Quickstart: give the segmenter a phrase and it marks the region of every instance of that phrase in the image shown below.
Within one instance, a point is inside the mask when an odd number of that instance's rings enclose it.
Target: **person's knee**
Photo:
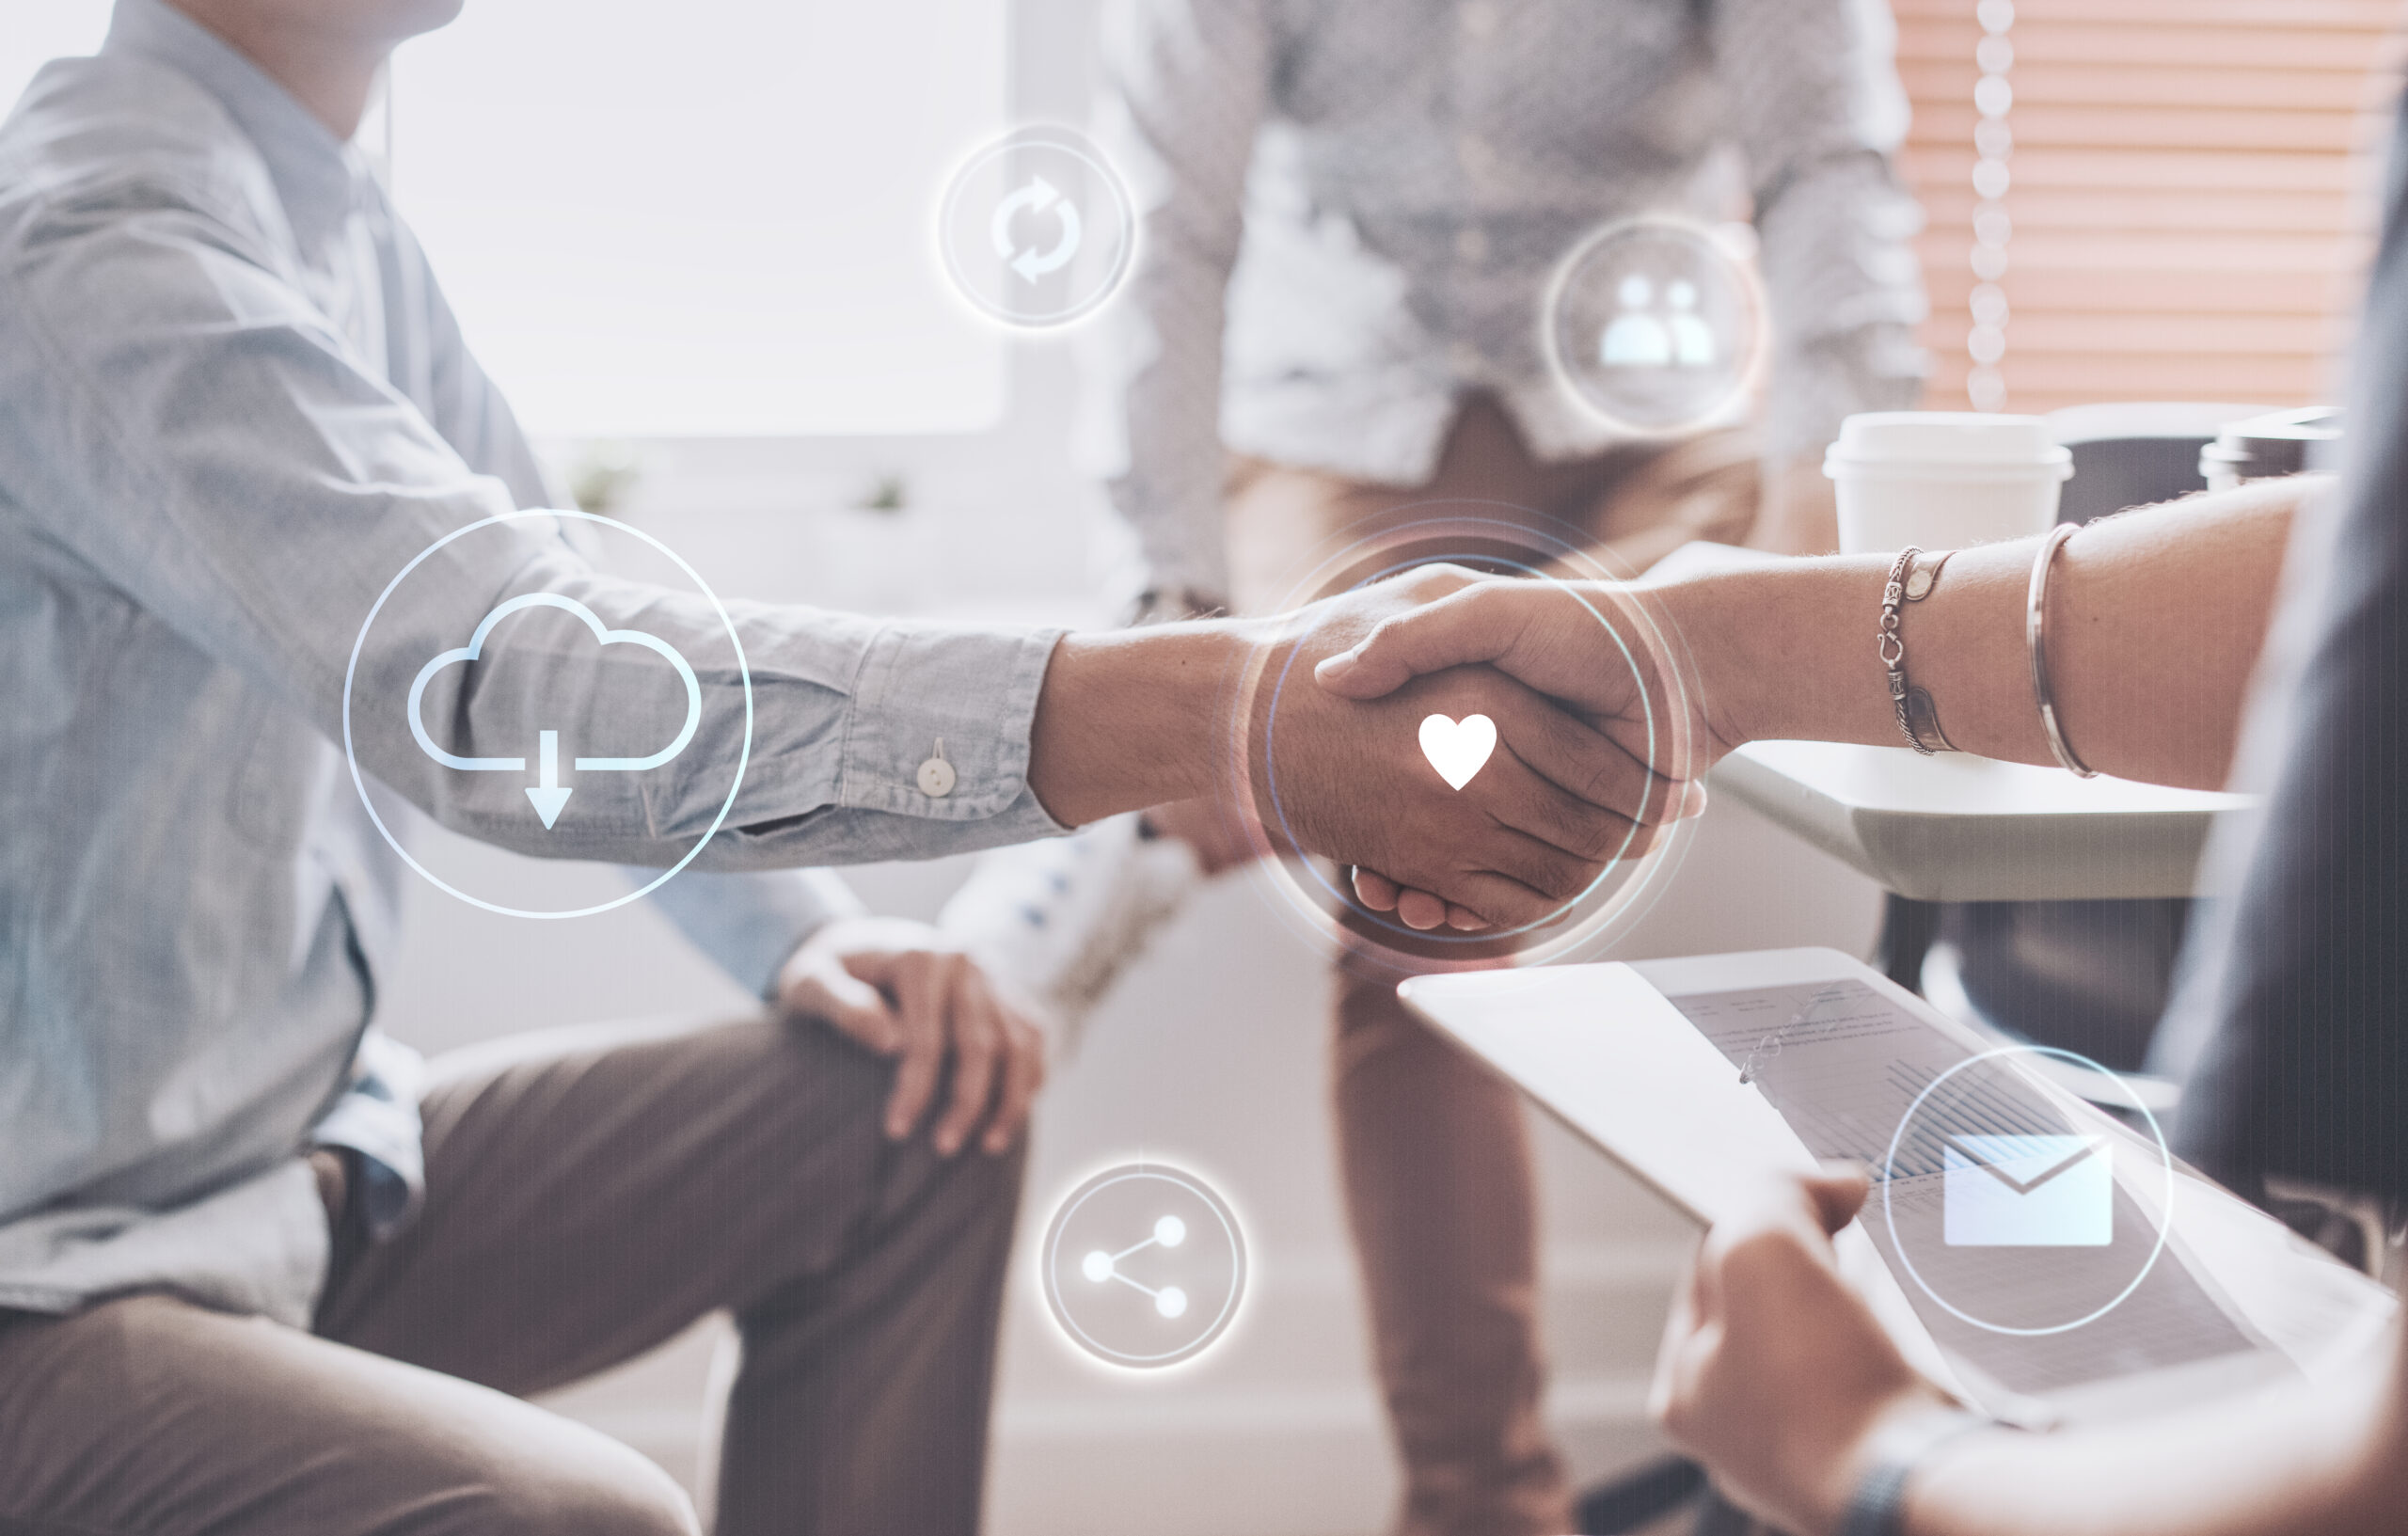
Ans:
[[[608,1442],[573,1457],[522,1461],[487,1478],[480,1511],[458,1528],[481,1536],[699,1536],[700,1523],[686,1494],[663,1470],[629,1449]]]

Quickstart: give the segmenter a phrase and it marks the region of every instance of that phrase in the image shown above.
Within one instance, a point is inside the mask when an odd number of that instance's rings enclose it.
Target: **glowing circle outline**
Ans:
[[[1651,688],[1632,652],[1632,645],[1588,597],[1571,587],[1576,578],[1628,583],[1626,577],[1561,577],[1531,563],[1481,549],[1454,554],[1424,550],[1381,566],[1339,590],[1355,591],[1411,570],[1458,558],[1512,569],[1523,578],[1546,582],[1583,606],[1613,640],[1640,691],[1646,720],[1649,785],[1678,782],[1652,766],[1659,736],[1658,705],[1668,707],[1687,694],[1687,681],[1675,665],[1663,690]],[[1452,947],[1490,945],[1542,929],[1559,921],[1617,874],[1625,851],[1642,831],[1635,822],[1600,872],[1583,890],[1529,924],[1468,932],[1413,929],[1389,914],[1368,912],[1307,861],[1305,867],[1311,885],[1381,932],[1418,943]],[[1469,542],[1493,530],[1502,544],[1520,544],[1533,556],[1542,552],[1533,544],[1552,546],[1560,557],[1594,560],[1592,546],[1550,532],[1543,524],[1560,521],[1540,513],[1541,525],[1477,514],[1436,515],[1386,528],[1374,537],[1354,540],[1321,560],[1320,568],[1344,562],[1355,550],[1405,540],[1426,527]],[[1496,958],[1505,968],[1523,969],[1553,962],[1592,942],[1598,933],[1661,892],[1660,875],[1674,863],[1677,831],[1633,862],[1650,864],[1633,889],[1633,900],[1592,915],[1566,931]],[[1291,650],[1270,683],[1271,699],[1264,724],[1265,775],[1272,815],[1290,849],[1301,848],[1284,812],[1273,753],[1278,707],[1302,650]],[[1444,497],[1427,503],[1434,511],[1448,506],[1532,513],[1512,503]],[[1283,857],[1262,861],[1274,879],[1291,886]],[[1678,644],[1642,612],[1640,617],[1669,651]],[[1400,952],[1359,930],[1353,937],[1380,944],[1391,963]]]
[[[1134,200],[1117,171],[1076,130],[1046,124],[1024,124],[980,147],[959,165],[948,182],[937,216],[937,243],[942,264],[956,293],[984,317],[1017,330],[1047,330],[1070,325],[1089,315],[1119,293],[1132,266],[1138,235]],[[964,274],[954,251],[953,228],[955,214],[973,177],[997,157],[1033,144],[1059,150],[1094,172],[1109,192],[1117,207],[1119,246],[1111,269],[1092,295],[1067,308],[1038,316],[1003,309],[984,297]]]
[[[389,580],[364,619],[347,662],[342,696],[342,726],[346,761],[362,805],[384,840],[411,869],[447,894],[495,914],[538,920],[558,920],[598,914],[645,896],[683,870],[714,837],[731,812],[748,768],[754,724],[754,703],[748,658],[731,616],[707,582],[680,556],[657,538],[621,520],[575,509],[536,508],[491,515],[451,531],[420,552]],[[731,641],[739,670],[745,710],[743,738],[733,784],[711,824],[684,857],[649,882],[612,900],[580,909],[547,911],[508,907],[473,896],[439,878],[420,863],[387,827],[365,788],[353,740],[352,704],[356,667],[370,628],[395,590],[420,563],[446,546],[477,530],[505,523],[539,517],[578,519],[615,529],[642,539],[674,563],[710,602]]]
[[[2010,1337],[2047,1337],[2071,1331],[2096,1322],[2131,1296],[2153,1271],[2170,1239],[2176,1181],[2170,1148],[2153,1113],[2119,1074],[2084,1055],[2059,1048],[2033,1045],[1997,1047],[1963,1060],[1939,1074],[1917,1095],[1893,1132],[1884,1159],[1882,1185],[1883,1211],[1893,1247],[1919,1289],[1956,1319],[1988,1331]],[[2128,1095],[2146,1120],[2158,1145],[2166,1178],[2164,1207],[2154,1245],[2147,1261],[2124,1289],[2099,1308],[2071,1322],[2044,1328],[2021,1328],[1989,1322],[1963,1311],[1943,1298],[1922,1277],[1896,1229],[1891,1192],[1895,1157],[1905,1131],[1930,1094],[1950,1077],[1983,1061],[2016,1054],[2043,1054],[2066,1060],[2113,1081]]]
[[[1157,1370],[1196,1358],[1226,1336],[1247,1291],[1250,1265],[1241,1227],[1227,1202],[1200,1178],[1165,1164],[1148,1162],[1117,1165],[1087,1179],[1063,1198],[1050,1220],[1039,1258],[1040,1286],[1056,1324],[1085,1353],[1110,1366],[1132,1370]],[[1061,1243],[1070,1218],[1088,1199],[1116,1184],[1139,1178],[1171,1184],[1195,1196],[1213,1215],[1228,1241],[1233,1271],[1228,1294],[1212,1322],[1197,1336],[1176,1350],[1160,1354],[1137,1355],[1119,1351],[1092,1337],[1076,1322],[1059,1286]]]
[[[1557,388],[1580,410],[1613,432],[1644,441],[1681,437],[1709,425],[1753,391],[1766,367],[1768,351],[1764,335],[1769,302],[1760,272],[1725,250],[1711,225],[1689,216],[1654,212],[1613,220],[1582,238],[1558,262],[1548,279],[1537,318],[1542,356]],[[1756,320],[1748,360],[1708,409],[1694,412],[1678,421],[1659,424],[1633,421],[1599,405],[1576,381],[1562,354],[1557,334],[1559,309],[1575,270],[1593,250],[1632,230],[1647,228],[1673,230],[1697,240],[1727,264],[1749,299]]]

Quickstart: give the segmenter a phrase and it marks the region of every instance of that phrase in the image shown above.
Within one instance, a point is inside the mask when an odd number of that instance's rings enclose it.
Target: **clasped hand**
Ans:
[[[1463,568],[1437,564],[1323,601],[1293,615],[1265,665],[1252,702],[1250,769],[1258,812],[1275,838],[1355,864],[1357,896],[1417,928],[1520,926],[1549,921],[1614,861],[1645,852],[1668,823],[1703,806],[1703,792],[1685,781],[1715,754],[1699,751],[1700,727],[1657,644],[1617,591],[1602,584],[1484,579]],[[1459,790],[1450,788],[1420,752],[1418,726],[1431,714],[1489,716],[1499,741],[1488,762]]]

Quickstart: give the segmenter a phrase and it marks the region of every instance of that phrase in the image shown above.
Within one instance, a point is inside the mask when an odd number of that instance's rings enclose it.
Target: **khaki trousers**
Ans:
[[[1367,1286],[1376,1365],[1407,1480],[1401,1536],[1545,1536],[1573,1529],[1570,1492],[1541,1414],[1545,1367],[1537,1314],[1535,1190],[1529,1143],[1516,1095],[1404,1012],[1393,992],[1401,973],[1358,952],[1343,960],[1334,1038],[1336,1121],[1352,1231]],[[1243,611],[1273,610],[1415,559],[1417,541],[1395,530],[1432,519],[1470,518],[1529,530],[1481,540],[1497,558],[1547,566],[1546,546],[1560,539],[1594,546],[1613,567],[1638,570],[1695,537],[1739,543],[1755,518],[1759,481],[1755,448],[1743,433],[1719,433],[1671,447],[1650,444],[1560,467],[1534,462],[1503,414],[1476,397],[1456,420],[1433,480],[1418,487],[1380,486],[1251,460],[1236,467],[1228,509],[1233,598]],[[1461,530],[1434,535],[1419,558],[1465,549]],[[1378,552],[1344,557],[1353,541],[1386,539]],[[1461,966],[1463,952],[1433,949],[1432,958]],[[1314,591],[1297,585],[1317,570]]]
[[[385,1245],[343,1231],[314,1333],[208,1311],[164,1295],[132,1295],[66,1318],[0,1315],[0,1536],[660,1536],[697,1528],[682,1491],[631,1449],[519,1400],[625,1361],[716,1308],[733,1312],[743,1346],[722,1439],[716,1528],[727,1536],[972,1536],[978,1519],[1000,1294],[1019,1187],[1021,1156],[938,1158],[923,1137],[893,1144],[879,1127],[892,1068],[815,1024],[754,1019],[705,1027],[586,1028],[543,1033],[439,1058],[424,1099],[429,1196],[421,1220]]]

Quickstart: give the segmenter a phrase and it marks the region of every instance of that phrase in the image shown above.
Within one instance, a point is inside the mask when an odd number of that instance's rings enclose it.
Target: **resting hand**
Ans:
[[[1045,1071],[1044,1037],[1027,1018],[1005,1002],[980,968],[927,925],[896,918],[863,917],[832,920],[798,947],[780,973],[776,1001],[790,1015],[818,1018],[866,1048],[899,1062],[885,1116],[886,1134],[896,1141],[910,1135],[935,1098],[948,1058],[954,1068],[948,1101],[930,1135],[938,1151],[951,1157],[984,1125],[983,1149],[992,1156],[1007,1150],[1023,1127]]]
[[[1257,809],[1281,851],[1312,851],[1381,870],[1488,922],[1519,925],[1545,920],[1591,883],[1609,861],[1643,847],[1674,799],[1642,766],[1579,717],[1492,668],[1437,670],[1351,701],[1306,675],[1324,657],[1354,646],[1415,607],[1468,586],[1477,578],[1457,567],[1433,566],[1313,605],[1292,617],[1268,655],[1252,705],[1249,760]],[[1419,724],[1428,715],[1487,715],[1497,725],[1499,743],[1486,765],[1459,791],[1442,781],[1419,749]]]
[[[1674,1443],[1702,1462],[1732,1499],[1793,1536],[1823,1536],[1836,1528],[1881,1429],[1945,1406],[1945,1400],[1914,1372],[1873,1314],[1838,1272],[1829,1236],[1847,1224],[1866,1197],[1865,1177],[1853,1169],[1777,1185],[1755,1213],[1718,1224],[1707,1236],[1672,1308],[1651,1397],[1651,1409]]]

